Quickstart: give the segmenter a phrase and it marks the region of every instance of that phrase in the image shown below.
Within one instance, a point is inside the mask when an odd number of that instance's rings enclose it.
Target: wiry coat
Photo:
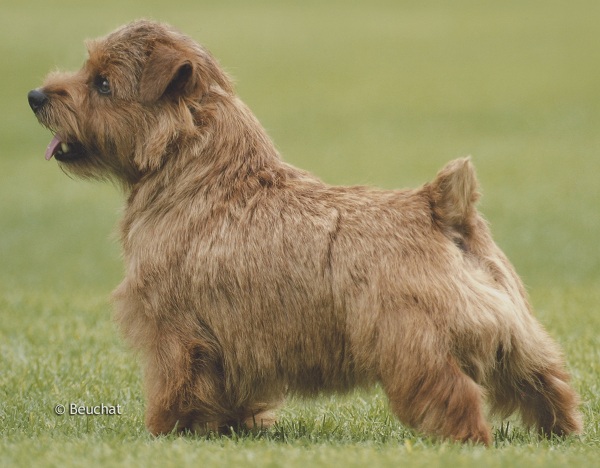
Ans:
[[[234,93],[230,80],[206,50],[170,27],[139,20],[89,45],[90,58],[80,73],[50,75],[34,106],[38,117],[71,151],[53,153],[66,169],[81,176],[119,179],[129,196],[120,228],[127,275],[114,294],[118,321],[129,343],[143,355],[148,403],[147,425],[154,434],[178,429],[215,430],[230,424],[272,424],[271,412],[289,391],[307,395],[381,382],[394,411],[403,422],[428,433],[459,440],[489,443],[491,435],[483,414],[482,397],[487,394],[492,410],[506,416],[518,408],[526,424],[536,425],[545,433],[567,434],[581,431],[581,419],[559,350],[532,314],[520,279],[492,239],[488,227],[475,208],[477,184],[472,164],[467,158],[449,163],[432,182],[416,190],[386,191],[363,187],[333,187],[283,162],[260,124]]]

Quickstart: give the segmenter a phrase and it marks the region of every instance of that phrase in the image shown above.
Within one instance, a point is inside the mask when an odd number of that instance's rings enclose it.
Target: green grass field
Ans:
[[[407,1],[253,2],[119,2],[27,1],[7,0],[0,9],[0,299],[0,466],[291,466],[599,466],[600,432],[600,269],[600,65],[597,48],[600,2],[593,0],[553,1],[534,0],[430,2]],[[494,421],[495,443],[491,449],[431,441],[405,428],[392,416],[380,389],[306,401],[291,398],[282,410],[279,425],[262,435],[240,434],[229,437],[149,437],[143,426],[143,401],[138,364],[118,336],[107,297],[123,275],[115,236],[122,195],[112,186],[69,179],[42,155],[52,135],[38,125],[27,105],[26,95],[53,68],[77,69],[85,59],[83,40],[103,34],[138,16],[169,21],[209,47],[238,82],[238,92],[260,118],[287,161],[312,171],[333,184],[373,184],[388,188],[413,187],[429,180],[447,160],[471,153],[485,194],[480,205],[498,241],[524,278],[539,318],[563,347],[585,415],[585,435],[564,440],[540,440],[513,421]],[[57,416],[53,408],[73,402],[82,405],[121,405],[121,416]]]

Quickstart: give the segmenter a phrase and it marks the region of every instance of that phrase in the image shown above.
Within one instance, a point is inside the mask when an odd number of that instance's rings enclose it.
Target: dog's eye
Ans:
[[[101,76],[97,76],[94,82],[95,85],[97,90],[100,94],[107,95],[111,94],[111,89],[109,80],[105,77]]]

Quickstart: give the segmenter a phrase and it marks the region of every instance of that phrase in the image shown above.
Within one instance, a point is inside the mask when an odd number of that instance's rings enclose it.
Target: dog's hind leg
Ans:
[[[523,385],[524,398],[521,408],[523,419],[526,424],[535,423],[543,435],[548,436],[554,434],[561,436],[582,433],[582,417],[578,409],[578,396],[568,383],[568,376],[564,369],[555,366],[546,368],[535,373]]]
[[[496,378],[492,380],[489,387],[492,410],[501,415],[506,416],[516,409],[520,410],[524,424],[528,426],[537,426],[540,432],[547,437],[553,434],[560,436],[580,433],[582,429],[582,417],[578,409],[579,401],[578,396],[569,383],[569,376],[565,368],[562,356],[555,343],[537,323],[532,323],[532,328],[525,339],[514,340],[510,349],[499,352]]]
[[[424,433],[458,441],[491,444],[491,431],[484,417],[482,398],[482,389],[469,377],[463,373],[452,356],[448,355],[447,359],[435,359],[425,360],[426,356],[419,356],[408,365],[395,366],[395,371],[382,375],[382,383],[391,403],[391,408],[402,422]]]

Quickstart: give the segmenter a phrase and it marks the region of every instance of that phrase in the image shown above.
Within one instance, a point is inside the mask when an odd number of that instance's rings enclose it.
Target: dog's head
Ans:
[[[213,57],[203,48],[187,37],[168,26],[149,21],[141,20],[122,27],[105,37],[87,43],[89,57],[82,69],[74,73],[50,73],[42,87],[28,93],[29,104],[41,123],[55,134],[46,151],[46,159],[56,158],[67,171],[83,177],[106,178],[115,177],[127,184],[134,183],[147,172],[160,168],[166,158],[187,137],[198,136],[206,122],[206,110],[215,99],[233,94],[232,83]]]

